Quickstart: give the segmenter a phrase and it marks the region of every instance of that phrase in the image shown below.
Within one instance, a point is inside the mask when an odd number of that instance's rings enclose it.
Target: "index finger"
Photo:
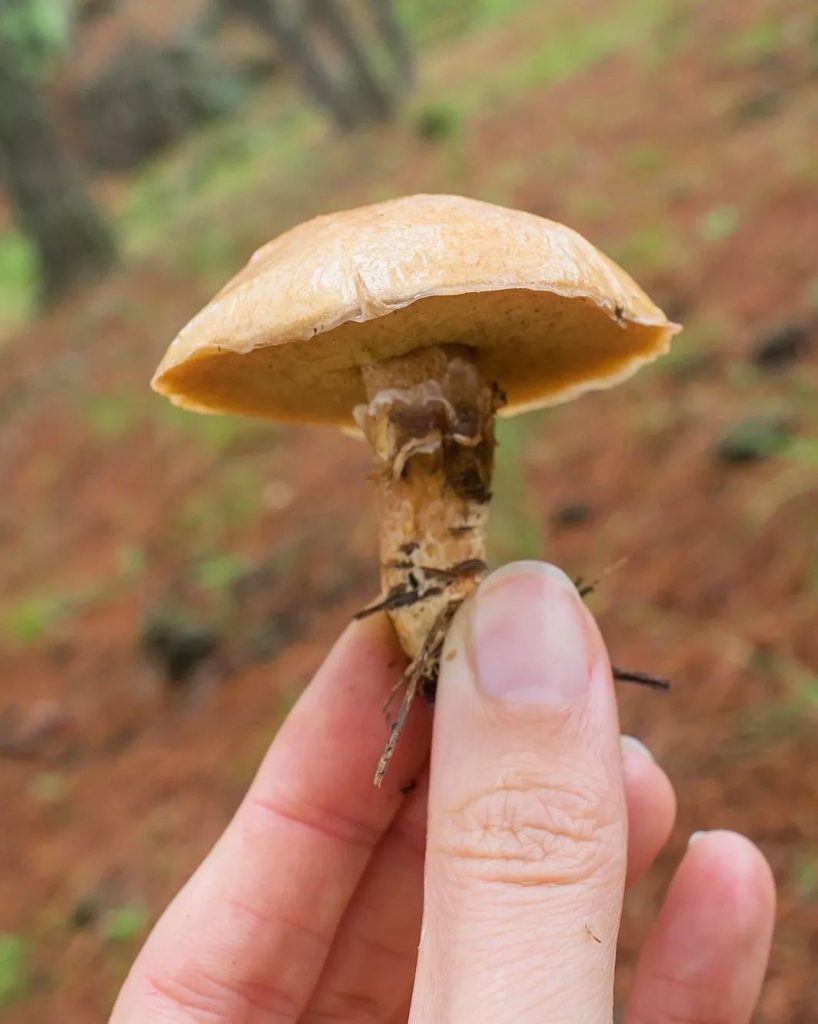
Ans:
[[[115,1009],[111,1024],[212,1020],[295,1019],[303,1009],[320,974],[337,927],[374,850],[404,799],[401,786],[419,771],[428,754],[429,722],[425,709],[415,707],[384,785],[376,791],[371,778],[387,733],[381,706],[405,663],[385,620],[377,617],[349,626],[284,724],[239,810],[206,860],[163,916],[136,962]]]

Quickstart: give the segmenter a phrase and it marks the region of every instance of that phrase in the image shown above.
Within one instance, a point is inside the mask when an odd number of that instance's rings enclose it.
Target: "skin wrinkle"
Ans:
[[[286,917],[277,910],[265,911],[251,906],[233,898],[226,898],[225,905],[238,915],[248,917],[253,924],[260,924],[267,930],[272,931],[276,929],[286,932],[304,936],[317,948],[322,957],[332,945],[332,938],[323,934],[316,929],[311,928],[303,921],[297,921]]]
[[[532,928],[525,929],[526,943],[521,945],[520,922],[503,917],[503,907],[495,904],[485,908],[479,901],[477,908],[487,911],[480,920],[473,915],[466,919],[460,916],[453,931],[440,919],[436,919],[436,931],[445,926],[448,938],[438,937],[444,943],[456,942],[461,954],[469,960],[491,965],[491,969],[481,972],[480,995],[480,1020],[509,1020],[510,984],[514,992],[513,1010],[515,1020],[540,1020],[536,1012],[526,1016],[526,1010],[542,1011],[543,990],[536,985],[529,1001],[525,1001],[526,987],[519,979],[538,976],[546,959],[551,981],[548,990],[549,1006],[564,1004],[588,1010],[588,994],[573,990],[571,965],[577,951],[570,940],[578,929],[584,934],[585,911],[577,904],[556,916],[551,916],[541,924],[553,944],[546,944],[541,933]],[[472,1007],[469,990],[457,986],[454,991],[442,980],[453,973],[453,968],[443,965],[437,987],[439,994],[432,1002],[439,1016],[433,1019],[454,1022],[462,1018],[453,1014],[465,1005]],[[600,960],[612,959],[616,942],[596,947]],[[593,893],[587,892],[589,905],[594,903]],[[602,1018],[586,1017],[588,1021]],[[468,936],[478,936],[477,942]],[[486,922],[495,926],[485,928]],[[421,1017],[424,1022],[432,1017]]]
[[[381,999],[354,992],[347,992],[342,989],[337,991],[324,991],[321,996],[320,1005],[314,1008],[312,1006],[299,1017],[299,1024],[320,1024],[320,1022],[380,1022],[384,1020],[385,1010]],[[406,949],[393,947],[378,938],[373,938],[362,931],[353,931],[347,936],[348,941],[359,944],[369,951],[368,961],[373,971],[398,969],[405,964],[407,953]],[[381,964],[382,960],[392,961],[387,965]]]
[[[297,1008],[290,998],[274,986],[256,982],[234,984],[199,975],[194,970],[187,979],[178,972],[164,977],[155,973],[147,973],[144,982],[149,999],[154,1000],[158,997],[172,1008],[179,1010],[186,1016],[174,1019],[174,1024],[221,1024],[230,1020],[242,1021],[242,1024],[295,1024]]]
[[[609,804],[594,788],[556,777],[546,780],[512,771],[501,777],[497,786],[477,794],[448,813],[433,850],[453,863],[454,874],[509,884],[529,886],[579,884],[605,873],[610,853],[617,850],[619,824]]]
[[[656,1018],[657,1024],[693,1024],[732,1024],[734,1016],[730,1009],[741,996],[735,977],[726,985],[724,978],[712,969],[713,950],[705,944],[702,948],[698,960],[690,960],[689,943],[685,943],[689,953],[678,963],[667,965],[665,970],[652,969],[650,975],[650,997],[652,1003],[662,1005],[690,1005],[692,1001],[706,1008],[704,1016],[691,1017],[679,1015]],[[631,1012],[628,1024],[652,1024],[654,1010],[652,1006],[646,1016],[641,1016],[641,1008],[638,1001]],[[733,941],[737,949],[745,946],[747,940],[755,936],[755,928],[748,933],[746,929],[735,930]],[[727,1006],[727,1010],[713,1014],[719,1006]],[[662,993],[657,1000],[657,990]]]
[[[399,820],[391,831],[393,836],[400,841],[401,846],[402,846],[421,861],[425,861],[426,849],[426,838],[425,829],[421,840],[417,839],[412,828],[403,823]]]
[[[408,998],[411,992],[421,911],[419,892],[410,885],[410,879],[420,889],[425,851],[427,772],[425,767],[419,774],[416,785],[385,835],[370,867],[370,875],[356,893],[339,930],[334,958],[332,953],[307,1009],[300,1019],[304,1022],[326,1019],[371,1020],[383,1022],[392,1017],[396,1001]],[[358,1002],[364,996],[375,1012],[367,1010]]]
[[[518,902],[509,915],[508,905],[491,897],[456,901],[454,913],[446,913],[451,900],[435,901],[435,893],[452,889],[440,876],[429,896],[438,908],[430,924],[428,975],[414,1019],[420,1022],[470,1020],[479,1006],[478,1020],[539,1020],[544,1006],[570,1006],[577,1015],[565,1020],[603,1021],[605,1003],[610,1008],[611,993],[605,984],[577,989],[576,954],[584,949],[585,970],[606,979],[612,978],[612,964],[616,947],[614,923],[600,930],[599,918],[613,919],[615,899],[607,900],[608,906],[601,907],[595,891],[586,887],[570,901],[557,901],[535,914],[528,897]],[[583,927],[589,921],[603,937],[603,944],[595,944]],[[532,911],[524,919],[519,917],[522,906]],[[536,1009],[529,1017],[522,1008],[531,1005]],[[547,979],[542,977],[543,963],[548,963]],[[529,989],[528,979],[542,978]],[[513,992],[513,1017],[509,1016]]]
[[[185,942],[179,942],[175,971],[166,971],[162,960],[152,957],[147,963],[140,983],[149,1000],[157,994],[169,1005],[175,1005],[185,1013],[185,1018],[161,1016],[150,1020],[204,1024],[223,1024],[227,1021],[240,1021],[244,1024],[287,1024],[296,1020],[300,1003],[287,990],[281,978],[273,984],[268,980],[277,976],[250,956],[246,958],[244,976],[230,977],[237,965],[236,952],[244,948],[260,924],[273,935],[285,931],[303,936],[309,940],[310,951],[304,956],[325,955],[333,940],[276,912],[266,913],[234,899],[225,897],[224,905],[231,913],[250,922],[250,929],[240,928],[247,936],[239,944],[234,941],[210,949],[206,957],[184,960]],[[225,935],[233,935],[235,930],[229,922],[220,927],[214,939],[218,941]]]
[[[380,1024],[384,1016],[383,1008],[378,1000],[357,993],[337,993],[331,999],[327,999],[320,1009],[307,1011],[298,1018],[299,1024]]]
[[[574,704],[517,707],[493,698],[473,685],[475,667],[468,638],[457,627],[474,628],[466,607],[450,633],[449,688],[443,687],[441,709],[445,728],[457,721],[460,732],[447,738],[437,727],[437,804],[430,823],[430,885],[426,900],[429,932],[420,967],[430,974],[412,1021],[537,1020],[551,1007],[550,1020],[599,1022],[610,1019],[613,971],[626,852],[624,797],[619,781],[621,759],[609,667],[597,631],[583,611],[589,657],[576,668],[590,673],[587,697]],[[461,750],[463,731],[474,730],[472,743]],[[595,942],[586,926],[603,941]]]
[[[490,955],[495,965],[486,985],[481,988],[481,999],[487,1007],[495,1006],[497,1012],[496,1019],[503,1020],[503,1009],[508,1010],[509,994],[506,982],[508,972],[517,977],[532,972],[536,972],[541,965],[543,951],[536,948],[533,944],[529,952],[523,953],[514,941],[514,935],[509,935],[510,942],[498,943],[490,948]],[[536,1003],[517,1002],[523,994],[518,989],[514,998],[514,1013],[517,1018],[530,1019],[524,1016],[525,1009]],[[531,996],[539,1001],[539,993],[534,991]],[[555,973],[560,970],[558,962],[554,964]]]
[[[279,798],[250,793],[245,808],[245,812],[259,811],[286,824],[302,827],[318,833],[322,838],[338,842],[344,845],[369,850],[377,844],[381,837],[381,831],[360,821],[344,817],[335,810],[325,807],[312,807],[304,800],[297,806],[289,807]]]
[[[497,910],[502,915],[505,907],[494,905],[485,920],[489,923],[494,922],[496,927],[478,932],[483,941],[473,944],[475,952],[479,952],[483,960],[491,959],[500,967],[521,968],[525,970],[527,960],[534,971],[541,966],[543,956],[547,953],[555,975],[559,976],[558,968],[566,961],[571,961],[576,953],[565,940],[585,932],[585,920],[595,902],[592,894],[588,893],[587,909],[580,897],[571,907],[560,908],[543,923],[555,941],[553,949],[544,949],[540,935],[534,930],[527,930],[528,945],[521,948],[519,926],[513,919],[497,920]],[[475,922],[469,921],[470,928]],[[600,955],[606,952],[600,949]]]
[[[659,986],[667,993],[663,1000],[668,1006],[689,1004],[693,997],[703,1005],[707,1004],[709,1016],[705,1019],[704,1024],[720,1024],[720,1018],[711,1016],[713,1010],[719,1003],[726,1002],[729,1006],[734,1002],[733,994],[726,990],[723,979],[715,976],[709,984],[703,984],[701,972],[692,973],[687,977],[678,972],[678,966],[674,966],[674,974],[667,971],[651,973],[652,984]],[[729,1022],[730,1014],[725,1014],[723,1019]],[[706,950],[708,957],[712,956],[711,950]]]
[[[531,910],[531,898],[528,893],[501,883],[485,897],[466,901],[451,897],[451,887],[446,879],[438,877],[430,886],[431,896],[439,912],[434,919],[434,928],[439,931],[442,921],[448,934],[475,935],[478,941],[471,941],[472,948],[484,959],[497,960],[501,950],[509,955],[511,964],[517,964],[522,951],[517,914],[522,910]],[[564,952],[571,960],[577,950],[566,940],[577,938],[591,950],[607,957],[615,952],[619,924],[618,911],[620,895],[603,884],[602,893],[597,886],[585,886],[573,895],[568,905],[554,901],[548,904],[548,912],[525,929],[525,935],[532,945],[532,954],[540,965],[544,955],[553,953],[557,963]],[[545,948],[545,942],[538,928],[556,939],[553,950]],[[586,933],[586,923],[603,942],[597,943]],[[508,941],[498,942],[497,938],[504,930],[508,932]],[[599,921],[606,921],[612,925],[612,931],[608,932]]]

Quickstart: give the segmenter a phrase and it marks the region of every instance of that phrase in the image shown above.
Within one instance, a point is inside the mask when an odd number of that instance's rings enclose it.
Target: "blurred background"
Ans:
[[[623,727],[648,743],[677,786],[681,816],[670,850],[627,901],[620,986],[627,986],[635,950],[691,830],[723,827],[745,830],[771,858],[780,887],[779,927],[759,1024],[813,1024],[818,1017],[818,755],[818,11],[804,0],[243,0],[0,0],[0,806],[0,1018],[28,1024],[103,1020],[145,931],[227,821],[281,720],[342,625],[377,592],[374,520],[364,446],[339,434],[183,414],[149,392],[147,380],[170,339],[263,241],[317,213],[417,191],[459,192],[567,221],[623,264],[685,330],[669,356],[617,390],[502,425],[491,559],[545,556],[586,579],[617,565],[590,599],[618,664],[672,677],[670,694],[621,689]]]

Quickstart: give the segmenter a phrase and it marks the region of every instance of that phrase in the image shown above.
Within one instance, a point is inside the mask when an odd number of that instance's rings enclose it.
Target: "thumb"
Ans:
[[[435,720],[430,791],[423,928],[410,1022],[430,1022],[603,1022],[611,1020],[613,975],[626,863],[626,823],[618,723],[608,659],[598,631],[571,581],[559,570],[537,562],[513,563],[489,577],[456,616],[444,651]]]

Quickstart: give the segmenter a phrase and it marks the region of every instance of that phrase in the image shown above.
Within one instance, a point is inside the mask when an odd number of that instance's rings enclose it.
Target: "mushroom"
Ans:
[[[380,506],[381,597],[361,614],[385,608],[409,661],[404,698],[376,777],[379,784],[412,699],[418,691],[433,699],[445,632],[456,610],[486,572],[484,534],[491,492],[495,418],[574,398],[588,390],[611,387],[666,351],[677,329],[623,270],[570,228],[532,214],[456,196],[416,195],[315,218],[290,230],[257,251],[248,264],[174,340],[153,377],[152,387],[180,406],[209,413],[237,413],[292,422],[324,423],[361,432],[373,449]]]

